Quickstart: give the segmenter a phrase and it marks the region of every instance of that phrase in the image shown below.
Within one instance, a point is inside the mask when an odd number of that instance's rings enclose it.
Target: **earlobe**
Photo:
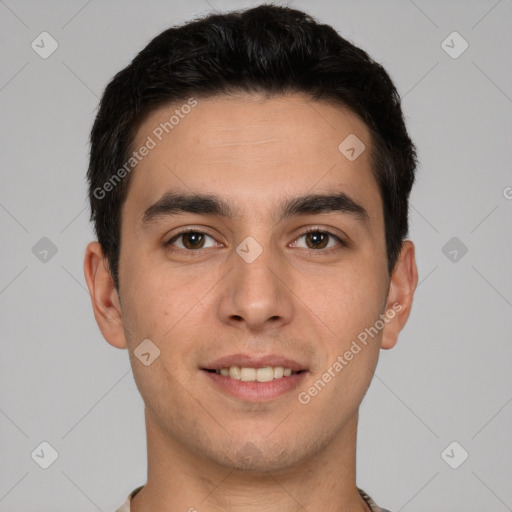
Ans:
[[[405,325],[409,317],[411,311],[414,294],[418,280],[418,275],[415,257],[415,247],[412,241],[406,240],[403,244],[399,257],[392,274],[390,283],[386,305],[386,314],[389,320],[384,329],[382,339],[381,348],[386,349],[393,348],[396,344],[398,339],[398,335]]]
[[[85,254],[84,263],[84,272],[92,303],[94,315],[101,332],[108,343],[117,348],[127,348],[122,321],[120,301],[107,265],[107,261],[99,243],[95,241],[88,244]]]

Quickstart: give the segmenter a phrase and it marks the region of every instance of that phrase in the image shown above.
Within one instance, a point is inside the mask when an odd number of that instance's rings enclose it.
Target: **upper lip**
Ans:
[[[282,367],[291,369],[293,371],[302,371],[307,369],[304,365],[292,359],[273,354],[265,355],[234,354],[222,357],[204,366],[203,369],[208,370],[219,370],[223,368],[229,368],[233,366],[253,368],[274,367]]]

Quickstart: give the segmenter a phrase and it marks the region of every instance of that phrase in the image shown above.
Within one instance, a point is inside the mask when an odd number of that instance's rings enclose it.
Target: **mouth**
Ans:
[[[237,354],[219,359],[200,368],[208,381],[213,385],[214,389],[230,396],[247,401],[259,402],[274,399],[297,388],[304,379],[308,372],[306,366],[293,360],[273,355],[257,357],[241,354]]]
[[[279,366],[274,367],[270,366],[259,368],[247,367],[231,366],[218,369],[205,369],[205,371],[226,377],[231,379],[238,380],[245,382],[269,382],[273,380],[286,378],[303,372],[304,370],[295,371],[290,368]]]

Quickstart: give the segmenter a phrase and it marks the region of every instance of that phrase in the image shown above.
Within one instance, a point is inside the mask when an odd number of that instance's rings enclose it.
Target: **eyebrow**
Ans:
[[[188,194],[167,192],[154,204],[144,211],[141,222],[144,226],[163,217],[175,216],[184,213],[191,213],[210,216],[215,216],[230,219],[240,216],[240,212],[233,203],[215,195],[207,194]],[[350,215],[364,225],[368,224],[369,216],[365,208],[344,192],[339,192],[330,194],[309,194],[297,197],[285,199],[278,207],[276,221],[278,222],[287,218],[300,215],[336,212]]]

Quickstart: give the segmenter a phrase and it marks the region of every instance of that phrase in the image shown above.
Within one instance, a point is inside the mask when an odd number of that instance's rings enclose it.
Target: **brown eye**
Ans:
[[[200,233],[194,232],[191,232],[182,234],[183,240],[183,245],[188,249],[194,249],[201,248],[204,244],[204,235]]]
[[[213,244],[206,247],[213,247],[216,245],[214,240],[211,236],[199,231],[194,231],[190,230],[178,234],[168,241],[166,245],[170,246],[175,244],[179,239],[182,239],[181,246],[180,244],[176,244],[176,247],[186,250],[190,250],[201,249],[205,248],[206,237],[213,240]]]
[[[315,249],[322,249],[326,247],[329,236],[328,234],[321,232],[312,232],[304,235],[308,248]]]
[[[322,250],[325,252],[335,251],[341,247],[346,247],[347,245],[340,237],[330,232],[317,229],[313,229],[299,236],[294,243],[294,247],[301,247],[297,242],[303,238],[305,241],[305,248],[315,251]],[[334,244],[330,244],[331,241],[335,242]]]

